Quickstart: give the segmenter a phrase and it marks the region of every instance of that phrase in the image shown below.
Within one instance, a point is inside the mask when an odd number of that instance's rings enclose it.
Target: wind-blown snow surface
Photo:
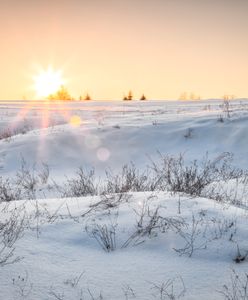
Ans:
[[[49,199],[13,202],[5,209],[1,209],[1,219],[6,218],[5,212],[22,205],[29,220],[24,235],[15,245],[15,254],[24,258],[20,262],[2,267],[0,274],[0,299],[100,299],[101,292],[103,299],[167,299],[164,293],[161,297],[159,288],[169,280],[173,281],[175,296],[186,299],[223,299],[223,295],[219,293],[224,284],[230,283],[231,270],[236,269],[239,274],[247,270],[247,261],[237,265],[233,260],[237,254],[237,244],[244,255],[248,249],[247,232],[248,227],[247,210],[217,203],[212,200],[160,193],[154,194],[148,192],[131,194],[119,207],[108,210],[100,209],[86,216],[81,216],[100,198],[92,197],[73,199]],[[100,176],[108,167],[116,171],[125,163],[132,161],[141,169],[146,165],[149,157],[156,159],[157,151],[175,155],[183,152],[188,161],[203,157],[207,150],[210,157],[215,157],[224,152],[234,153],[234,163],[239,167],[248,168],[247,151],[248,139],[247,134],[248,104],[246,100],[231,102],[231,118],[225,118],[221,101],[210,100],[199,102],[189,102],[155,101],[126,103],[122,102],[52,103],[7,102],[0,105],[0,176],[13,176],[19,167],[21,156],[30,164],[43,162],[49,164],[52,178],[59,180],[74,173],[79,166],[93,167]],[[130,244],[124,248],[120,247],[134,233],[143,203],[149,198],[150,213],[159,207],[160,216],[183,222],[182,228],[156,229],[150,236],[141,238],[136,245]],[[90,233],[95,224],[116,225],[116,250],[109,253],[105,252]],[[192,224],[197,224],[195,240],[195,249],[190,258],[188,252],[180,256],[179,249],[185,248],[186,238],[192,233]],[[6,131],[16,135],[7,138],[3,138]],[[171,293],[171,284],[165,291]],[[224,122],[219,121],[220,115],[224,117]],[[1,203],[1,208],[5,208],[5,204]]]
[[[19,133],[10,139],[0,140],[0,167],[1,175],[13,174],[20,165],[21,156],[30,164],[42,162],[47,163],[50,167],[51,174],[56,177],[74,173],[77,168],[81,166],[90,168],[94,167],[97,173],[102,174],[107,168],[118,169],[124,164],[133,161],[140,168],[146,165],[149,157],[156,160],[157,152],[176,155],[183,152],[188,161],[200,158],[208,151],[210,157],[215,157],[226,151],[234,153],[235,164],[243,168],[248,168],[248,162],[247,158],[248,146],[247,124],[248,120],[248,101],[244,100],[231,102],[231,119],[225,118],[221,101],[209,100],[210,101],[192,102],[161,101],[133,102],[99,102],[51,103],[37,102],[33,103],[21,102],[12,103],[8,102],[0,104],[0,129],[3,133],[7,130]],[[78,116],[82,123],[70,124],[73,117]],[[191,130],[191,138],[185,138],[189,129]],[[220,116],[224,116],[224,122],[219,121]],[[25,134],[20,133],[24,129]]]
[[[226,207],[208,199],[180,197],[180,212],[178,208],[179,195],[170,195],[166,193],[135,193],[129,195],[128,200],[123,202],[118,209],[105,210],[102,208],[84,217],[79,217],[89,210],[90,205],[100,200],[96,197],[56,200],[42,200],[25,203],[26,210],[30,218],[39,212],[39,222],[34,221],[32,228],[27,230],[23,238],[16,243],[16,253],[24,258],[20,262],[2,268],[0,277],[1,287],[0,293],[1,299],[22,299],[21,294],[25,295],[24,299],[56,299],[54,294],[61,297],[57,299],[92,299],[90,293],[94,294],[94,299],[173,299],[164,296],[160,298],[160,291],[153,286],[160,286],[170,280],[174,280],[174,296],[182,295],[184,299],[224,299],[219,292],[230,280],[231,270],[236,268],[238,272],[247,270],[247,263],[236,264],[233,260],[237,254],[237,243],[242,254],[248,246],[247,235],[248,221],[246,212],[241,209],[233,207]],[[136,245],[130,244],[125,248],[120,248],[123,244],[135,231],[137,220],[143,204],[148,199],[150,213],[160,205],[159,215],[187,223],[182,228],[182,232],[191,234],[193,217],[198,222],[194,244],[195,249],[191,258],[187,253],[181,256],[174,249],[184,248],[186,242],[175,228],[169,229],[164,232],[157,230],[149,237],[142,237]],[[103,250],[96,240],[85,232],[85,225],[90,229],[93,224],[103,224],[116,226],[116,250],[108,253]],[[76,287],[72,284],[83,274]],[[171,285],[166,291],[171,294]],[[23,205],[23,200],[17,204]],[[103,298],[98,298],[101,292]]]

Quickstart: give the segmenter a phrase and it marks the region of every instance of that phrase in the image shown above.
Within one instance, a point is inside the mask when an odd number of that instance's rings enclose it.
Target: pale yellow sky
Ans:
[[[239,97],[248,97],[248,17],[248,0],[66,0],[2,0],[0,4],[0,34],[1,46],[0,67],[0,99],[20,99],[24,96],[29,99],[35,98],[35,92],[32,88],[34,75],[51,64],[56,71],[62,69],[68,90],[76,98],[88,91],[94,99],[121,99],[124,93],[131,89],[137,98],[144,92],[150,99],[177,99],[182,92],[194,92],[203,98],[220,97],[224,94],[234,94]]]

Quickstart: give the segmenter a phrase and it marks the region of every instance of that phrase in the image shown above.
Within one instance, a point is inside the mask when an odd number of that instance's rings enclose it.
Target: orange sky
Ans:
[[[135,96],[139,97],[144,92],[148,98],[159,99],[177,99],[182,92],[195,92],[204,98],[213,97],[220,97],[224,94],[234,94],[239,97],[248,97],[248,17],[248,0],[66,0],[8,0],[0,2],[0,34],[1,46],[0,67],[0,99],[20,99],[24,96],[29,99],[35,98],[35,92],[32,88],[32,78],[42,68],[46,69],[50,64],[56,69],[63,69],[63,75],[67,80],[66,85],[71,94],[76,98],[88,91],[94,99],[121,99],[126,91],[132,89]]]

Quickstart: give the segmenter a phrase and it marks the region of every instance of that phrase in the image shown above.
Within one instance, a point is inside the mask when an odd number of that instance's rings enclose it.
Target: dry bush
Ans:
[[[177,232],[179,231],[181,227],[185,226],[185,222],[182,218],[174,217],[163,217],[161,213],[162,207],[158,205],[152,208],[151,207],[151,198],[148,198],[143,202],[138,210],[134,210],[136,217],[136,222],[134,230],[132,234],[128,238],[122,245],[122,249],[130,245],[130,244],[134,246],[138,245],[144,242],[148,238],[156,237],[160,233],[166,233],[169,229],[173,230]]]
[[[126,193],[120,193],[116,194],[106,195],[104,194],[99,197],[101,198],[100,201],[90,205],[90,207],[86,212],[81,215],[83,217],[88,216],[92,216],[90,215],[94,214],[99,211],[108,211],[115,208],[118,209],[121,204],[129,202],[130,198],[132,197],[130,194]]]
[[[0,132],[0,140],[5,140],[10,141],[10,140],[13,135],[13,134],[9,128],[7,128],[3,130]]]
[[[114,174],[110,171],[106,171],[106,184],[104,188],[104,193],[110,194],[111,193],[120,193],[132,191],[137,191],[135,192],[143,191],[154,190],[153,186],[152,185],[152,178],[151,174],[149,174],[148,170],[142,171],[138,170],[134,164],[135,163],[130,163],[132,164],[127,164],[123,166],[121,172],[116,174]]]
[[[182,278],[182,277],[179,276],[172,279],[168,279],[167,281],[160,283],[162,284],[152,283],[152,288],[151,288],[154,292],[155,293],[154,297],[157,299],[164,300],[177,300],[183,298],[186,292],[186,290],[184,282]]]
[[[178,232],[178,233],[182,239],[183,239],[185,244],[182,248],[173,248],[180,256],[182,255],[186,255],[190,257],[192,256],[195,251],[200,250],[206,249],[207,241],[202,241],[202,231],[201,229],[203,220],[200,218],[198,219],[197,220],[193,214],[191,223],[183,227],[182,226]]]
[[[41,191],[43,186],[48,184],[49,174],[50,173],[48,165],[43,164],[38,172],[35,165],[30,168],[27,164],[25,160],[22,158],[21,166],[15,175],[11,178],[6,178],[0,177],[0,202],[7,202],[17,200],[29,199],[28,200],[36,199],[37,193]]]
[[[16,241],[22,236],[24,230],[26,219],[25,212],[23,207],[18,209],[14,209],[11,211],[7,211],[5,219],[0,221],[0,265],[1,267],[7,264],[10,264],[19,261],[21,258],[17,256],[17,257],[14,256],[15,246]],[[1,213],[3,214],[2,219],[3,219],[4,214],[3,210]]]
[[[208,186],[202,191],[202,195],[207,198],[215,200],[219,202],[232,204],[238,206],[243,207],[247,207],[248,203],[248,175],[246,170],[243,174],[240,174],[240,177],[235,178],[232,180],[224,180],[212,183]]]
[[[67,179],[67,181],[61,186],[56,186],[59,191],[61,195],[61,197],[78,197],[87,196],[92,195],[90,196],[97,195],[98,193],[98,185],[96,184],[94,168],[89,171],[85,170],[84,169],[80,167],[77,172],[75,177],[71,179]]]
[[[114,251],[116,248],[116,226],[112,225],[102,224],[104,225],[97,224],[95,224],[90,227],[86,227],[86,231],[89,235],[90,236],[94,238],[102,248],[104,250],[107,252]]]
[[[230,153],[223,153],[222,155],[211,161],[207,155],[199,162],[196,160],[190,163],[186,163],[183,156],[175,157],[166,155],[164,156],[159,153],[160,159],[158,163],[152,161],[152,168],[156,175],[157,186],[159,190],[169,190],[173,192],[182,192],[194,196],[201,196],[203,189],[211,183],[216,181],[225,180],[225,181],[242,176],[242,171],[231,166],[232,156]]]
[[[241,276],[238,274],[237,274],[235,270],[232,270],[232,273],[230,283],[223,285],[222,291],[220,291],[220,294],[222,294],[224,299],[229,300],[248,300],[248,274],[246,273]]]
[[[14,186],[18,187],[18,190],[20,190],[20,199],[30,199],[28,200],[36,199],[37,193],[39,191],[40,187],[48,183],[49,173],[50,173],[49,168],[47,164],[42,164],[41,169],[40,171],[37,171],[36,165],[33,165],[30,169],[25,161],[22,157],[22,161],[21,166],[14,179]]]
[[[211,230],[210,234],[211,234],[210,240],[215,240],[220,239],[225,236],[225,235],[230,234],[229,239],[229,241],[232,241],[237,232],[237,217],[228,219],[223,216],[224,217],[218,218],[211,218]]]
[[[95,220],[95,216],[93,214],[93,218],[88,223],[85,227],[85,230],[88,235],[92,238],[94,238],[104,251],[109,252],[114,251],[116,248],[116,233],[118,225],[118,215],[119,217],[118,210],[115,214],[111,214],[111,210],[108,213],[108,223],[103,223],[99,221]]]
[[[88,170],[80,167],[73,178],[68,178],[62,184],[58,184],[54,181],[50,184],[50,172],[49,167],[43,163],[39,171],[35,165],[29,167],[23,158],[21,166],[16,175],[9,179],[0,178],[0,200],[7,201],[22,199],[34,199],[38,197],[44,197],[41,193],[45,191],[50,192],[51,190],[55,192],[61,197],[77,197],[99,195],[105,197],[105,200],[101,199],[101,204],[114,205],[112,200],[106,195],[121,194],[130,192],[151,191],[165,191],[180,192],[194,196],[200,196],[207,197],[221,201],[230,200],[237,202],[233,197],[240,191],[241,184],[246,187],[248,196],[248,173],[232,166],[232,155],[229,153],[224,153],[214,160],[210,160],[207,155],[200,161],[195,160],[191,163],[187,163],[181,154],[177,157],[159,154],[159,159],[157,162],[151,161],[151,165],[140,171],[133,163],[124,166],[118,174],[107,170],[105,178],[96,178],[94,169]],[[236,180],[239,185],[233,190],[231,194],[225,190],[220,193],[218,188],[220,183],[228,183],[231,179]]]
[[[7,202],[17,200],[21,199],[20,198],[21,192],[20,188],[8,179],[9,178],[5,179],[1,177],[0,178],[0,202]]]

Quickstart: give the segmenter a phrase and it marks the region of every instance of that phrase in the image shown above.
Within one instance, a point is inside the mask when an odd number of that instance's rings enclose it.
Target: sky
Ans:
[[[9,99],[37,99],[34,87],[34,77],[51,66],[55,71],[61,71],[66,87],[73,97],[77,98],[87,92],[95,99],[121,99],[130,89],[137,98],[143,93],[150,99],[177,99],[182,92],[194,93],[204,98],[221,97],[225,94],[233,94],[238,97],[248,97],[248,0],[242,0],[47,0],[0,0],[0,36],[1,44],[0,59],[0,100]]]

